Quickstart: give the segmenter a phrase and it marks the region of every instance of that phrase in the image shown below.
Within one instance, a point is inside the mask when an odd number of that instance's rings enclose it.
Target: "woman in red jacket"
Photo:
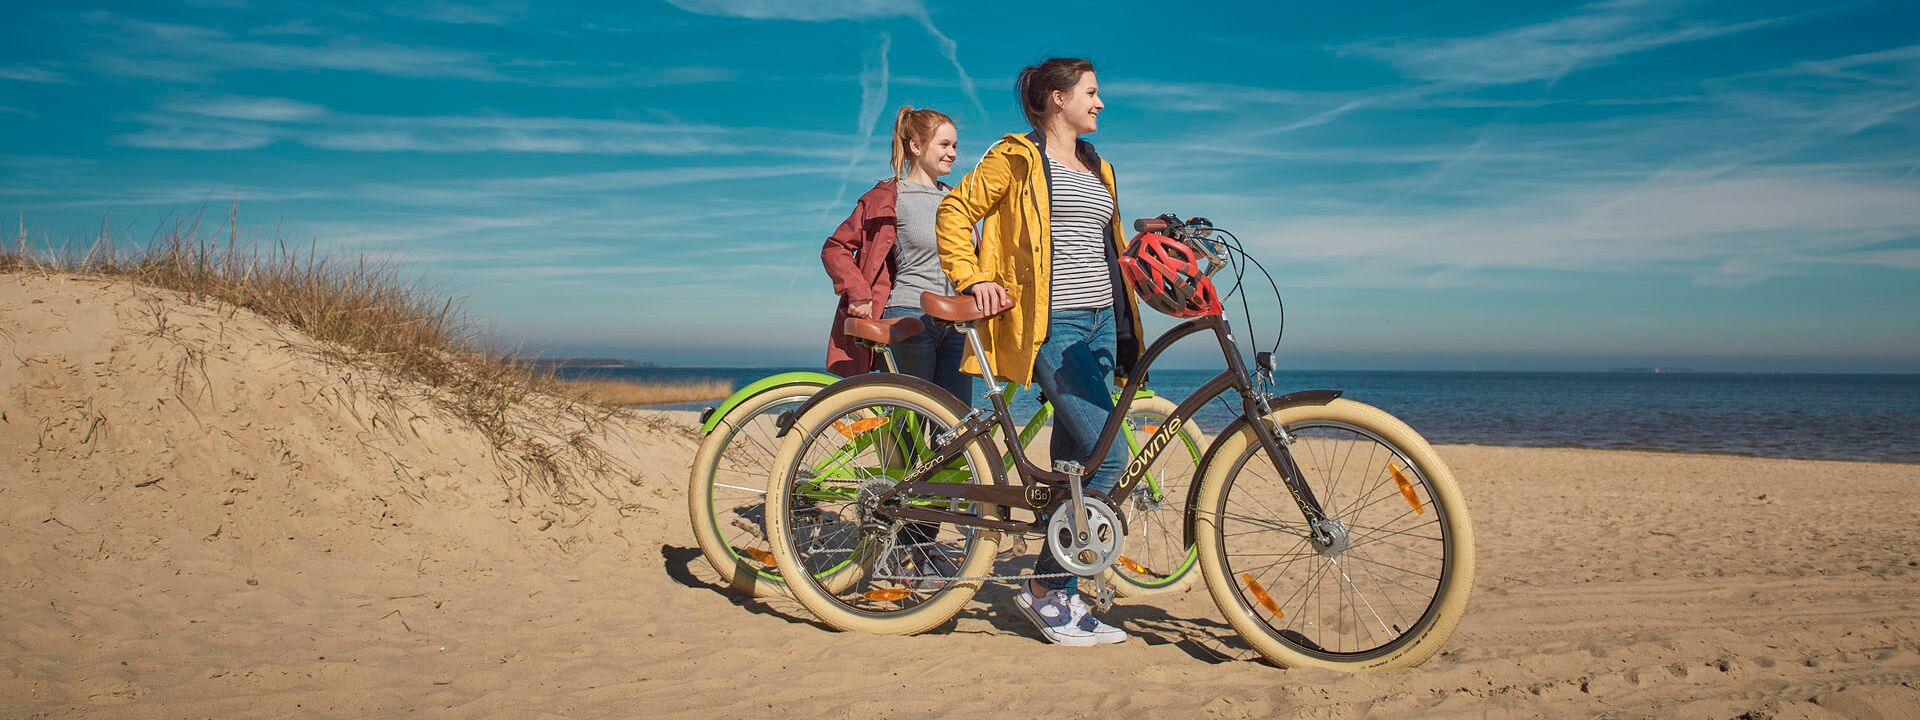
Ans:
[[[829,371],[846,377],[873,369],[873,354],[859,347],[842,330],[846,317],[874,318],[921,317],[927,326],[921,334],[894,344],[892,350],[900,372],[927,379],[950,392],[964,404],[972,405],[972,378],[959,369],[964,355],[964,336],[921,315],[920,297],[923,290],[949,296],[954,291],[940,263],[935,234],[935,212],[950,188],[938,180],[951,171],[957,150],[957,131],[951,119],[939,111],[902,106],[897,114],[892,135],[892,177],[879,182],[859,199],[852,213],[825,242],[820,256],[840,301],[832,326],[827,363]]]

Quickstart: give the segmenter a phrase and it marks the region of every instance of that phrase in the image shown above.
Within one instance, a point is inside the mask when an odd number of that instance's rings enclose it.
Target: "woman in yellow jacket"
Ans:
[[[1107,492],[1118,481],[1126,460],[1123,444],[1116,443],[1106,458],[1087,458],[1114,404],[1109,377],[1126,378],[1139,357],[1141,333],[1134,300],[1119,273],[1117,259],[1123,245],[1112,170],[1080,136],[1094,132],[1103,106],[1092,64],[1083,59],[1053,58],[1022,71],[1018,83],[1019,100],[1034,131],[1025,135],[1009,134],[993,146],[941,204],[936,214],[940,261],[955,288],[971,295],[982,311],[997,314],[979,324],[983,342],[998,379],[1025,385],[1037,382],[1056,410],[1051,449],[1054,459],[1086,461],[1088,487]],[[1127,633],[1093,618],[1069,577],[1027,582],[1015,602],[1048,640],[1067,646],[1124,642]],[[1050,551],[1042,547],[1035,574],[1062,572]],[[962,368],[981,375],[979,363],[970,357]],[[972,227],[982,223],[977,253]]]

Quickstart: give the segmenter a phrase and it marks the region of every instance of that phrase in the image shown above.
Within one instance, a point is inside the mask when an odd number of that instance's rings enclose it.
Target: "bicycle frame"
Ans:
[[[816,479],[834,477],[833,468],[871,448],[878,437],[860,432],[851,442],[810,467]],[[1018,431],[1016,440],[1022,448],[1030,443],[1052,417],[1052,403],[1043,401],[1036,412]],[[802,491],[803,496],[816,500],[847,499],[852,498],[853,490],[827,487],[816,484]],[[929,457],[934,451],[924,443],[925,435],[910,427],[904,436],[913,439],[913,447],[900,449],[903,455],[909,457]],[[964,471],[941,466],[922,480],[943,483],[961,483],[970,478]],[[908,472],[908,468],[863,468],[866,474],[903,479]],[[1148,491],[1156,501],[1163,498],[1164,491],[1153,473],[1145,473]],[[1140,446],[1130,433],[1125,436],[1130,452],[1137,452]],[[1150,390],[1142,389],[1129,394],[1129,406],[1132,398],[1154,396]],[[1015,457],[1009,456],[1004,459],[1004,470],[1013,470]],[[895,372],[891,353],[886,353],[885,360],[890,372]],[[1115,401],[1119,403],[1122,393],[1115,393]],[[1009,397],[1016,391],[1006,391]]]
[[[1021,532],[1042,530],[1041,520],[1071,495],[1055,488],[1079,480],[1079,476],[1041,469],[1028,460],[1023,445],[1014,444],[1008,456],[1021,481],[1016,487],[997,475],[994,484],[957,484],[930,480],[977,439],[992,442],[991,435],[997,428],[1010,443],[1018,438],[1003,388],[995,383],[987,394],[994,408],[990,414],[977,409],[963,418],[962,426],[940,437],[930,457],[908,473],[905,481],[880,494],[877,513],[880,517],[936,522]],[[1133,374],[1144,377],[1154,361],[1169,347],[1188,336],[1211,330],[1228,366],[1184,400],[1131,457],[1110,494],[1085,488],[1085,495],[1102,499],[1116,507],[1124,502],[1155,460],[1185,424],[1207,403],[1230,390],[1241,394],[1243,417],[1261,420],[1249,423],[1311,528],[1318,528],[1327,521],[1323,508],[1304,482],[1278,428],[1264,419],[1273,411],[1267,395],[1257,390],[1224,316],[1212,315],[1186,321],[1158,337],[1145,352]],[[957,498],[1000,506],[1024,508],[1036,514],[1031,523],[914,506],[933,498]],[[1133,402],[1134,393],[1122,392],[1084,465],[1093,466],[1110,451]],[[988,377],[993,376],[976,329],[969,323],[958,323]],[[1338,391],[1313,391],[1303,399],[1325,401],[1338,395]],[[903,494],[920,501],[906,506],[889,505]]]
[[[837,475],[834,467],[841,467],[871,447],[890,438],[911,438],[911,447],[897,447],[901,457],[930,457],[934,448],[925,446],[925,434],[916,426],[908,426],[903,434],[873,434],[869,432],[852,432],[851,444],[844,445],[811,467],[815,478],[832,478]],[[1054,414],[1054,405],[1044,398],[1039,408],[1014,437],[1014,442],[1023,447],[1033,440]],[[944,484],[961,484],[970,478],[968,471],[936,466],[931,472],[911,479]],[[848,488],[830,488],[821,484],[811,484],[800,494],[811,499],[851,499],[853,491]],[[893,349],[874,345],[887,372],[899,372],[899,365],[893,356]],[[1141,388],[1132,392],[1114,393],[1114,401],[1121,404],[1121,396],[1125,396],[1125,407],[1132,407],[1134,397],[1153,397],[1155,392]],[[903,479],[909,468],[864,468],[864,473]],[[1165,496],[1155,475],[1145,472],[1146,486],[1156,501]],[[1014,391],[996,389],[995,396],[1002,405],[1008,405]],[[1126,436],[1128,451],[1139,451],[1139,446],[1130,431]],[[1013,470],[1017,455],[1008,455],[1001,470]],[[1012,411],[1008,411],[1008,426],[1012,426]],[[1124,410],[1119,417],[1127,417]],[[908,419],[911,425],[917,419]]]

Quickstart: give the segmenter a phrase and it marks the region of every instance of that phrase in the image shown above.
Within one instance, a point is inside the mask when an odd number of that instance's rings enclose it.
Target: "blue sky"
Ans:
[[[8,3],[0,37],[0,213],[45,241],[85,243],[103,226],[131,241],[204,210],[211,228],[238,198],[244,235],[402,261],[504,339],[556,355],[621,356],[669,363],[818,364],[834,299],[816,258],[821,240],[886,168],[886,126],[898,104],[938,107],[960,120],[962,173],[995,137],[1024,127],[1010,88],[1019,68],[1053,53],[1096,61],[1108,107],[1094,141],[1117,168],[1123,214],[1204,214],[1245,238],[1279,280],[1289,309],[1283,365],[1308,368],[1579,369],[1656,365],[1751,371],[1920,371],[1920,5],[1901,0],[1832,3],[1627,1],[1583,3],[1200,3],[1172,12],[1166,3],[682,0],[570,5],[413,0],[388,3]],[[1254,293],[1256,330],[1270,337],[1276,314],[1270,298]],[[1178,363],[1204,365],[1198,343]]]

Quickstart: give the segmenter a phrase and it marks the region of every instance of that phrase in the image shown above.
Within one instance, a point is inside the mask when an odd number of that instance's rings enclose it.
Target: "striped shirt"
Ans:
[[[1110,307],[1114,300],[1106,256],[1107,232],[1115,210],[1114,199],[1099,178],[1090,173],[1074,171],[1048,156],[1051,171],[1049,181],[1052,262],[1050,297],[1050,310]]]

